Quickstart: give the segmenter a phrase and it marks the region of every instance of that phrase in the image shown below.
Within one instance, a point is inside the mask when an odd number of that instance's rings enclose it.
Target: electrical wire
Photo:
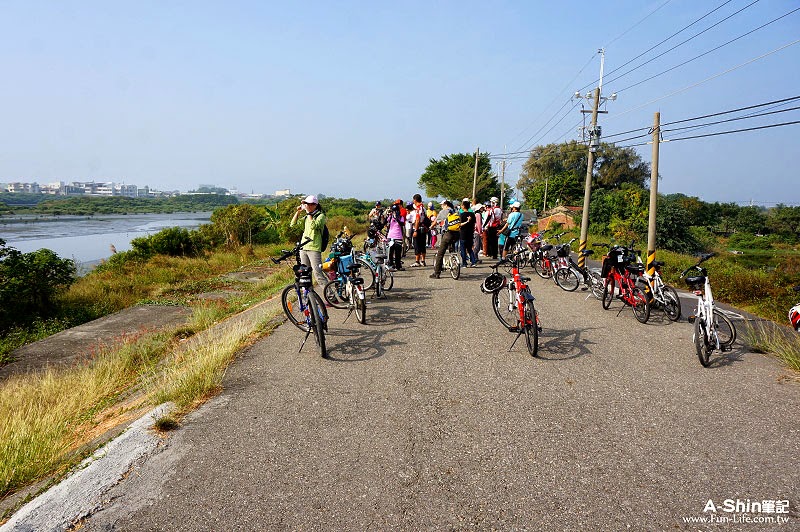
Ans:
[[[606,75],[611,75],[629,64],[639,58],[683,32],[731,2],[733,0],[728,0],[717,7],[690,23],[660,42],[623,64],[607,73]],[[596,84],[600,81],[599,78],[591,83],[586,85],[579,90],[581,92],[585,89]]]
[[[691,126],[687,126],[670,129],[662,129],[662,133],[691,129],[695,129],[701,127],[705,127],[718,124],[758,117],[787,112],[800,109],[800,107],[792,107],[792,108],[749,115],[711,122],[709,123]]]
[[[605,47],[606,48],[621,38],[643,22],[658,11],[668,4],[672,0],[667,0],[660,5],[643,18],[616,37],[609,42]]]
[[[800,42],[800,38],[796,40],[738,65],[722,72],[716,74],[691,85],[677,90],[655,99],[649,101],[639,106],[615,114],[606,119],[606,121],[612,120],[648,106],[654,103],[681,93],[691,89],[743,67],[790,47]]]
[[[786,103],[800,99],[800,95],[792,97],[772,101],[721,112],[704,115],[680,120],[664,123],[662,126],[672,125],[712,117],[757,108],[782,103]]]
[[[800,7],[797,8],[758,27],[734,38],[720,45],[668,69],[628,86],[618,90],[615,92],[619,93],[644,83],[669,72],[692,62],[732,43],[770,25],[785,17],[790,15],[800,10]],[[623,76],[620,76],[608,82],[609,84]]]
[[[568,111],[543,134],[538,137],[535,142],[531,142],[531,141],[535,135],[531,137],[523,144],[526,148],[531,145],[536,144],[543,138],[548,134],[572,112],[581,102],[577,101]]]
[[[687,126],[683,128],[677,128],[679,129],[687,131],[703,129],[712,125],[716,124],[718,122],[711,122],[713,123],[700,124],[691,126]],[[780,104],[770,106],[765,108],[764,111],[770,111],[777,108],[789,105],[791,102],[778,103]],[[752,117],[761,116],[760,111],[754,111],[753,113],[746,114],[738,118],[747,118]]]
[[[692,139],[723,135],[743,132],[780,127],[791,125],[800,124],[800,120],[794,121],[767,125],[726,131],[685,137],[666,139],[661,142],[673,142]]]

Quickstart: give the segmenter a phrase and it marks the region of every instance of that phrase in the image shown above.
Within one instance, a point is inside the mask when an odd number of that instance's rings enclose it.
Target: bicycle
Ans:
[[[335,308],[349,310],[348,317],[354,312],[358,321],[362,324],[366,324],[366,298],[363,278],[358,276],[361,267],[360,263],[355,261],[351,253],[337,258],[337,273],[336,278],[328,282],[322,290],[326,301]]]
[[[460,260],[461,260],[460,254],[451,247],[445,254],[443,258],[443,269],[449,270],[451,276],[454,280],[458,280],[460,276],[461,264]]]
[[[706,268],[700,267],[702,263],[716,255],[715,253],[701,255],[699,262],[683,271],[680,277],[684,278],[690,271],[695,270],[700,274],[685,278],[687,284],[698,297],[695,315],[689,316],[688,321],[694,325],[693,341],[700,362],[703,367],[708,367],[710,363],[710,357],[714,350],[718,350],[722,352],[730,350],[736,339],[736,329],[730,319],[721,311],[715,307],[711,287]]]
[[[509,331],[518,333],[510,349],[514,346],[521,335],[525,334],[528,351],[535,358],[538,354],[538,336],[541,331],[541,322],[534,303],[535,299],[526,283],[531,279],[521,275],[519,268],[520,263],[523,259],[521,254],[508,256],[490,267],[495,271],[483,282],[482,288],[484,292],[490,291],[492,295],[492,307],[497,318]],[[503,264],[511,264],[512,281],[510,282],[496,270]]]
[[[554,244],[545,243],[544,240],[532,259],[531,257],[532,264],[536,272],[541,278],[548,279],[552,278],[555,270],[555,264],[556,256],[552,256],[547,253],[554,248]],[[566,233],[563,232],[552,236],[557,243]]]
[[[287,286],[281,293],[281,302],[283,310],[289,321],[306,334],[300,346],[301,351],[310,335],[313,335],[318,346],[320,355],[324,358],[328,357],[324,333],[327,331],[328,316],[326,307],[321,297],[314,291],[312,283],[312,268],[301,263],[300,256],[300,250],[312,240],[307,238],[304,242],[298,242],[292,250],[282,250],[282,255],[278,258],[272,258],[273,263],[277,264],[294,255],[296,263],[293,267],[295,278],[294,283]]]
[[[681,311],[680,300],[677,291],[672,287],[664,283],[660,273],[660,269],[665,263],[658,261],[653,261],[654,272],[652,276],[645,270],[640,279],[646,286],[646,292],[650,297],[649,304],[654,307],[663,309],[668,319],[676,323],[681,318]]]
[[[615,245],[610,247],[609,252],[604,259],[603,273],[606,273],[602,299],[602,305],[605,310],[609,309],[612,302],[615,298],[621,299],[625,305],[630,306],[636,319],[641,323],[647,323],[650,313],[650,307],[647,297],[642,289],[636,285],[636,278],[643,274],[643,267],[639,264],[631,264],[635,258],[635,252],[630,248]]]

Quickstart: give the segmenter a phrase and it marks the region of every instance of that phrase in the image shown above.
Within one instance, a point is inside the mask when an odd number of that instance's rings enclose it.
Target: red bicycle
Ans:
[[[511,350],[520,336],[525,335],[527,347],[530,354],[536,358],[538,351],[538,336],[541,331],[541,324],[539,316],[534,304],[535,299],[526,283],[530,278],[521,275],[519,270],[520,262],[526,259],[523,253],[508,256],[492,266],[493,272],[484,281],[481,287],[482,291],[492,294],[492,304],[495,314],[500,322],[511,332],[517,332],[517,336],[512,344]],[[498,272],[499,266],[511,264],[512,281],[511,282],[502,274]]]
[[[640,264],[631,264],[635,261],[637,253],[632,248],[633,242],[630,247],[606,244],[597,244],[603,246],[609,246],[609,253],[604,257],[602,273],[605,278],[602,300],[603,309],[609,309],[615,298],[621,299],[625,305],[630,306],[637,320],[642,323],[646,323],[649,319],[650,309],[647,296],[644,291],[636,285],[637,277],[644,273],[644,266]]]

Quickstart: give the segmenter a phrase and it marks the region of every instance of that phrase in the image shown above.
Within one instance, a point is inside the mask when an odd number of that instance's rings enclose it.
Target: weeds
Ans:
[[[744,336],[748,344],[752,346],[755,350],[775,356],[781,360],[788,367],[798,373],[798,378],[800,378],[800,341],[797,334],[789,329],[784,327],[773,327],[755,326],[747,325],[744,332]]]

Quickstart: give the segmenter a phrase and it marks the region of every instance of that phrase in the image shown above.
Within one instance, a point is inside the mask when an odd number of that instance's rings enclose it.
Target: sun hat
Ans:
[[[517,201],[511,204],[512,209],[513,208],[521,208],[521,203]]]
[[[496,197],[491,197],[490,200],[492,203],[498,203],[499,201],[500,200]]]
[[[309,195],[300,203],[313,204],[318,204],[318,198],[314,195]]]
[[[485,208],[485,206],[484,205],[480,203],[476,203],[474,206],[474,209],[477,211],[479,211]]]

